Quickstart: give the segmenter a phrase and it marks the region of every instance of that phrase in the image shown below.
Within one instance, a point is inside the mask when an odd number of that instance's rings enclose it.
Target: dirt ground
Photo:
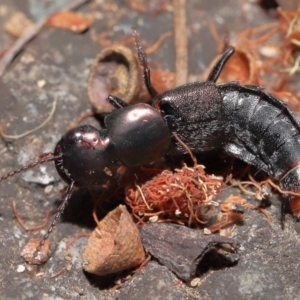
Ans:
[[[16,201],[18,211],[26,223],[31,225],[39,223],[49,209],[54,214],[61,198],[59,191],[66,186],[58,175],[53,165],[49,163],[0,183],[0,299],[43,299],[47,300],[74,299],[274,299],[299,299],[300,283],[299,253],[300,245],[300,225],[288,214],[284,231],[280,227],[280,199],[275,193],[267,210],[273,220],[269,225],[264,216],[255,211],[246,210],[244,225],[238,227],[230,236],[241,244],[239,263],[233,267],[216,271],[209,271],[201,277],[199,287],[190,288],[179,282],[167,268],[152,260],[144,269],[122,282],[120,289],[111,289],[116,278],[109,276],[102,278],[85,273],[82,268],[81,254],[87,239],[81,237],[70,249],[71,257],[64,252],[65,245],[78,232],[92,230],[93,222],[83,217],[89,214],[92,206],[84,191],[79,191],[72,197],[64,215],[51,236],[52,244],[52,255],[48,262],[39,267],[28,266],[20,256],[21,250],[30,238],[39,238],[45,233],[45,229],[27,233],[16,221],[12,208],[12,200]],[[0,140],[0,171],[4,174],[36,159],[39,154],[53,150],[57,142],[73,121],[90,108],[87,95],[87,79],[92,60],[104,46],[122,41],[131,35],[131,27],[136,26],[142,38],[151,46],[161,34],[173,30],[172,6],[169,2],[166,10],[155,14],[150,8],[143,12],[131,8],[126,1],[113,1],[93,0],[77,10],[94,17],[95,21],[89,30],[82,34],[76,34],[65,30],[46,27],[29,43],[8,68],[0,80],[0,122],[7,134],[18,134],[42,124],[49,114],[54,98],[58,100],[57,108],[51,119],[44,127],[25,137],[15,140]],[[212,21],[221,35],[227,31],[234,37],[235,33],[250,26],[257,26],[272,21],[272,17],[252,1],[228,0],[225,5],[223,0],[205,1],[189,0],[186,5],[188,34],[188,65],[191,80],[202,79],[202,74],[218,52],[207,24]],[[0,5],[0,50],[14,40],[3,29],[4,24],[15,11],[22,11],[35,22],[68,1],[14,0],[1,0]],[[149,55],[150,65],[174,72],[175,54],[173,37],[168,37],[154,54]],[[238,189],[231,188],[225,190],[222,196],[241,193]],[[95,118],[88,118],[84,122],[99,126]],[[68,270],[51,279],[51,276],[66,266]],[[256,204],[255,199],[249,197],[249,201]]]

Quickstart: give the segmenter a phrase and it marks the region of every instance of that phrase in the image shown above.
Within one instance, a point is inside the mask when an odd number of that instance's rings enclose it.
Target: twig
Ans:
[[[135,184],[135,186],[138,190],[141,196],[141,197],[143,200],[147,208],[147,209],[152,210],[148,204],[142,191],[142,190],[139,185]]]
[[[194,168],[197,164],[197,160],[195,156],[193,154],[191,150],[180,138],[177,134],[176,132],[172,132],[172,133],[178,142],[187,152],[190,156],[193,161],[194,165]]]
[[[46,226],[49,220],[49,217],[51,212],[50,209],[47,213],[43,222],[37,225],[31,226],[32,227],[27,226],[21,218],[17,210],[16,203],[14,200],[12,203],[14,213],[17,220],[22,227],[27,231],[33,231],[42,228]]]
[[[146,49],[145,48],[145,53],[148,54],[154,53],[161,45],[164,41],[167,38],[173,35],[173,32],[172,31],[168,31],[168,32],[163,33],[158,39],[155,43]]]
[[[67,265],[63,267],[58,271],[50,276],[51,280],[52,279],[58,276],[64,272],[67,271],[70,265],[69,263],[68,265]]]
[[[60,9],[55,12],[50,14],[42,20],[35,24],[32,29],[31,29],[22,36],[16,40],[9,50],[5,53],[0,61],[0,76],[1,78],[4,73],[4,72],[7,67],[26,44],[34,38],[40,31],[47,21],[50,16],[60,11],[71,10],[75,9],[91,0],[77,0],[73,2]]]
[[[177,86],[181,85],[187,82],[188,67],[187,66],[187,55],[188,57],[187,48],[187,42],[186,19],[186,5],[185,0],[173,0],[174,18],[174,34],[175,42],[176,60],[176,64],[175,68],[176,72],[176,77],[175,82]]]
[[[73,244],[79,239],[83,237],[90,237],[90,234],[86,232],[82,231],[83,232],[77,232],[73,237],[66,245],[65,251],[68,251]]]
[[[72,122],[69,127],[69,129],[75,128],[76,127],[85,119],[92,116],[95,116],[96,113],[93,111],[86,111],[82,113],[81,114],[76,120],[72,121]]]
[[[48,117],[38,126],[37,127],[27,131],[21,134],[17,135],[8,135],[4,133],[3,134],[3,129],[1,125],[0,126],[0,136],[4,138],[13,139],[18,139],[27,135],[41,128],[47,124],[51,119],[52,118],[56,108],[57,100],[56,98],[53,102],[51,111],[50,112]]]

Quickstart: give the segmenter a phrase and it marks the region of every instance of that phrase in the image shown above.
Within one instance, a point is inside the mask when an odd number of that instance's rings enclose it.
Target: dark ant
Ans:
[[[53,229],[58,219],[64,210],[75,187],[92,186],[106,186],[115,176],[119,166],[132,167],[148,164],[166,155],[171,156],[186,154],[186,150],[172,132],[195,153],[204,153],[214,150],[221,150],[265,172],[279,182],[282,189],[296,192],[300,192],[300,127],[299,122],[283,102],[257,86],[241,85],[237,82],[218,84],[216,82],[225,64],[234,52],[234,48],[228,47],[214,67],[205,82],[196,82],[183,85],[159,95],[152,85],[146,56],[141,46],[138,34],[133,32],[139,60],[143,69],[144,82],[152,99],[152,105],[142,103],[130,106],[122,100],[110,95],[107,100],[116,110],[105,117],[104,121],[106,129],[99,130],[88,124],[69,130],[56,145],[54,152],[43,155],[42,159],[1,177],[0,181],[42,163],[54,161],[58,173],[68,185],[66,195],[58,209],[48,230],[36,250],[35,255],[39,251]],[[290,200],[299,200],[298,196],[290,196]]]

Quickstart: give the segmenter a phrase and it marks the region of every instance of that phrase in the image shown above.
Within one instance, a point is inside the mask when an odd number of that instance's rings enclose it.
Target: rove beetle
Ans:
[[[66,195],[58,209],[47,232],[41,241],[35,253],[37,253],[48,237],[67,204],[75,187],[92,186],[105,186],[114,176],[120,166],[133,167],[151,163],[165,155],[174,156],[185,154],[187,151],[173,134],[174,131],[178,137],[194,154],[205,153],[215,150],[220,150],[264,171],[278,182],[282,189],[296,193],[300,192],[300,123],[283,101],[266,92],[259,86],[240,85],[238,81],[220,84],[215,84],[225,64],[235,51],[233,47],[227,48],[213,68],[206,81],[185,84],[159,95],[152,85],[146,56],[141,46],[138,34],[134,31],[134,37],[140,63],[143,68],[143,76],[146,87],[152,98],[152,105],[142,103],[131,105],[112,95],[106,100],[117,109],[104,118],[105,129],[99,130],[92,126],[85,125],[69,130],[56,145],[54,152],[46,154],[40,160],[0,177],[0,181],[42,163],[54,161],[58,173],[68,185]],[[289,196],[289,201],[298,201],[300,196]]]

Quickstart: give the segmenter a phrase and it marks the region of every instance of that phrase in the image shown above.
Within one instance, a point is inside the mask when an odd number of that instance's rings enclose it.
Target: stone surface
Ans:
[[[41,237],[46,231],[27,232],[19,226],[13,214],[11,203],[15,199],[20,214],[26,223],[32,225],[42,221],[48,209],[54,214],[61,198],[59,192],[64,186],[51,163],[37,168],[30,175],[22,174],[0,184],[0,294],[2,299],[136,299],[297,299],[300,291],[299,225],[288,215],[284,232],[280,225],[280,200],[274,196],[268,209],[273,223],[268,224],[264,216],[255,211],[246,210],[244,225],[237,227],[231,237],[241,243],[239,265],[225,270],[210,271],[201,277],[199,287],[191,289],[181,285],[170,271],[154,262],[122,283],[119,290],[111,289],[117,278],[113,276],[102,278],[83,273],[81,256],[86,238],[80,239],[70,247],[71,257],[63,250],[75,234],[83,230],[90,231],[94,225],[91,216],[92,203],[88,202],[87,191],[77,191],[71,199],[63,218],[52,235],[52,257],[46,264],[38,268],[26,266],[25,272],[18,273],[18,266],[24,264],[19,253],[29,239]],[[80,8],[80,12],[94,16],[96,21],[86,33],[78,35],[68,31],[44,28],[36,38],[31,41],[9,67],[0,81],[0,122],[6,134],[18,134],[38,126],[48,115],[54,99],[58,100],[58,107],[51,120],[45,127],[21,139],[10,141],[0,140],[0,169],[3,174],[37,158],[38,154],[51,150],[73,120],[90,108],[87,98],[86,82],[92,60],[104,45],[111,42],[119,42],[131,34],[130,27],[137,26],[142,38],[150,45],[163,33],[172,29],[173,23],[171,8],[157,15],[138,12],[129,8],[125,1],[110,1],[96,0]],[[272,20],[260,8],[251,2],[235,0],[227,1],[225,6],[223,0],[207,1],[190,0],[187,6],[189,33],[189,72],[194,80],[200,78],[206,67],[215,56],[217,49],[207,25],[212,20],[221,34],[228,30],[233,34],[250,25],[257,26]],[[14,11],[23,11],[35,22],[60,5],[63,1],[17,0],[2,0],[0,4],[0,50],[14,40],[3,31],[4,23]],[[151,63],[164,69],[174,70],[174,46],[172,38],[168,38],[157,51],[149,56]],[[53,278],[49,277],[65,267],[70,269]],[[84,122],[99,126],[95,119],[89,118]],[[227,189],[226,193],[238,193],[238,190]],[[52,189],[46,189],[45,183],[54,185]]]

